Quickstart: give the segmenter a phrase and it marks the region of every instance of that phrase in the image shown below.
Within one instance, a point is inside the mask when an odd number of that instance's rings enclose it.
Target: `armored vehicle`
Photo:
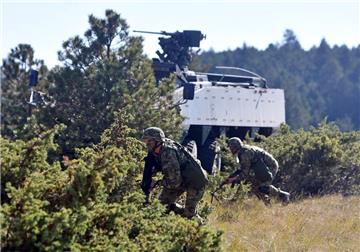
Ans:
[[[159,34],[159,44],[163,51],[156,52],[159,58],[153,60],[153,66],[157,82],[173,73],[177,75],[177,88],[174,95],[176,103],[180,106],[181,114],[185,117],[184,126],[186,133],[181,144],[190,146],[201,162],[203,167],[211,174],[221,168],[220,158],[217,153],[216,139],[223,133],[228,137],[237,137],[244,139],[247,133],[253,137],[255,132],[262,135],[268,136],[285,121],[285,102],[283,90],[270,88],[267,85],[266,79],[248,70],[236,67],[217,67],[218,72],[210,73],[197,72],[189,70],[193,47],[200,47],[200,41],[206,37],[200,31],[192,30],[185,30],[181,32],[168,33],[164,31],[158,32],[134,31],[144,33]],[[230,70],[236,74],[229,74]]]

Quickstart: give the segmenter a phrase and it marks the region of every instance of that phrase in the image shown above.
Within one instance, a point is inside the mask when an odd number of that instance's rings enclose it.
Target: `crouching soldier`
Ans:
[[[252,192],[259,198],[263,200],[265,204],[270,204],[270,196],[276,196],[285,204],[289,203],[290,197],[289,193],[281,190],[272,185],[272,182],[276,175],[278,170],[278,162],[274,159],[272,155],[268,153],[264,150],[258,147],[243,144],[240,138],[234,137],[229,139],[228,145],[233,155],[237,156],[239,161],[238,168],[232,175],[230,175],[226,182],[228,183],[232,183],[243,180],[250,183]]]
[[[173,210],[176,213],[188,218],[193,218],[196,214],[196,209],[199,202],[203,197],[206,185],[208,181],[205,170],[201,166],[200,162],[191,155],[187,150],[187,149],[175,141],[165,138],[164,132],[160,128],[154,127],[145,129],[142,138],[148,149],[149,153],[148,155],[153,155],[153,156],[158,167],[157,170],[161,170],[163,177],[163,187],[159,197],[159,199],[163,204],[167,205],[169,211]],[[180,207],[176,202],[179,197],[186,192],[186,197],[185,208]],[[145,182],[143,177],[143,184]]]

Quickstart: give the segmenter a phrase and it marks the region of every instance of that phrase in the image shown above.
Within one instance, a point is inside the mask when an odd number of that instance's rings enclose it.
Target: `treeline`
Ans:
[[[245,44],[237,49],[220,52],[206,51],[196,58],[193,67],[201,71],[216,71],[215,66],[229,66],[245,68],[257,73],[267,79],[269,88],[281,88],[285,90],[286,108],[286,122],[294,128],[308,128],[315,125],[325,118],[329,121],[334,121],[343,130],[347,131],[360,129],[360,46],[349,48],[344,45],[330,47],[324,38],[318,46],[314,46],[309,51],[302,48],[293,31],[286,29],[282,42],[269,45],[264,51]]]

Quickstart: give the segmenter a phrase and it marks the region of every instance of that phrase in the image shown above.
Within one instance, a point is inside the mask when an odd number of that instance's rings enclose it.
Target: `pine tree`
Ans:
[[[63,123],[68,126],[66,130],[59,138],[60,144],[67,155],[73,155],[75,147],[84,147],[99,142],[101,134],[108,127],[114,119],[114,113],[129,107],[129,101],[135,97],[137,98],[131,103],[133,112],[142,111],[133,115],[135,119],[132,125],[137,129],[150,125],[172,129],[178,128],[179,118],[174,107],[162,115],[170,117],[164,121],[146,117],[147,113],[156,117],[156,108],[159,103],[165,108],[169,108],[172,102],[167,93],[156,87],[150,60],[143,53],[142,38],[129,36],[127,23],[120,15],[111,10],[106,10],[104,19],[89,15],[90,28],[85,32],[84,37],[76,36],[63,43],[63,48],[59,53],[59,59],[65,65],[53,69],[49,75],[50,84],[49,93],[53,100],[53,106],[49,106],[41,115],[41,121],[49,127],[59,123]],[[141,123],[136,127],[136,120]]]
[[[29,80],[30,71],[33,67],[39,71],[40,81],[35,89],[43,91],[45,85],[46,85],[45,81],[48,70],[43,61],[34,58],[34,51],[30,44],[19,44],[18,46],[12,49],[8,56],[3,62],[1,69],[1,134],[5,137],[15,139],[21,138],[23,136],[22,131],[31,114],[30,106],[28,103],[30,95]]]

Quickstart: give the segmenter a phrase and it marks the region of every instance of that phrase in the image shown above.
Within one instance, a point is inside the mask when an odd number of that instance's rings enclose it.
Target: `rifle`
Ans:
[[[216,197],[215,193],[221,189],[222,189],[223,186],[228,183],[228,181],[227,183],[228,178],[222,182],[212,193],[211,191],[211,203],[213,203],[213,198],[215,197],[218,201],[220,200]]]

